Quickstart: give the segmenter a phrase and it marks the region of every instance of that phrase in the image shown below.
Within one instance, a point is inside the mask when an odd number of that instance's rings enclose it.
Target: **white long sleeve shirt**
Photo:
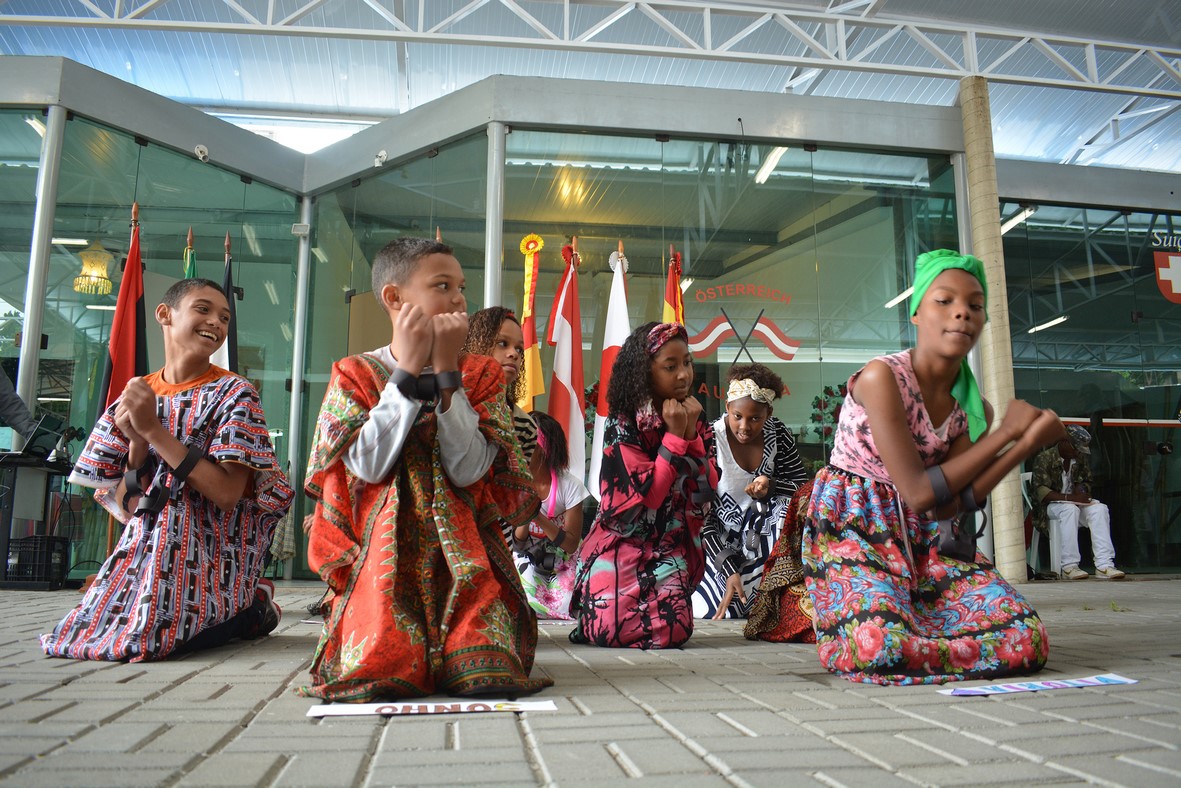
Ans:
[[[376,483],[386,478],[400,454],[406,438],[415,421],[422,403],[418,400],[406,397],[391,379],[384,388],[377,403],[369,412],[369,417],[345,451],[343,461],[350,472],[369,483]],[[478,429],[479,419],[461,387],[452,394],[450,408],[436,411],[438,426],[437,434],[444,470],[449,479],[458,487],[467,487],[485,476],[499,448],[489,444]],[[387,345],[367,353],[392,371],[398,365]]]

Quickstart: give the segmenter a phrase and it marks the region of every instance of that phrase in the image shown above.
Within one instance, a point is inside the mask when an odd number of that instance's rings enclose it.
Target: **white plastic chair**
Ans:
[[[1056,576],[1061,570],[1061,545],[1052,520],[1050,526],[1049,548],[1050,554],[1050,569]],[[1037,571],[1040,552],[1041,531],[1035,527],[1032,532],[1030,548],[1027,557],[1029,564]],[[1032,472],[1022,472],[1020,476],[1021,490],[1027,513],[1031,513],[1034,509],[1030,488],[1032,481]]]

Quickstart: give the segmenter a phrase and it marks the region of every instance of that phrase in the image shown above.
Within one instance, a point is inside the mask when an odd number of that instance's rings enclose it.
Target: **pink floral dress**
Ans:
[[[818,655],[822,664],[830,671],[855,681],[882,684],[942,683],[950,681],[991,678],[1040,670],[1048,657],[1048,641],[1041,620],[1027,602],[980,556],[971,564],[942,556],[936,550],[938,526],[906,507],[888,477],[873,440],[865,411],[852,397],[859,371],[850,378],[829,466],[818,473],[811,499],[802,547],[808,593],[815,608]],[[908,351],[879,358],[891,368],[898,383],[912,436],[926,468],[941,463],[953,441],[967,430],[965,414],[957,405],[943,430],[936,430],[926,411]]]

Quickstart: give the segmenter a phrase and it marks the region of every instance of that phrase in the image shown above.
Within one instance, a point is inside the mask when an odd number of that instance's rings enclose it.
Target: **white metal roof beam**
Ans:
[[[495,46],[614,55],[636,55],[636,44],[610,40],[614,28],[632,24],[634,10],[657,24],[673,38],[673,45],[641,47],[643,55],[953,79],[980,74],[995,82],[1181,99],[1181,50],[1130,45],[1116,42],[1029,33],[992,27],[963,25],[912,19],[859,16],[860,3],[835,4],[833,13],[778,10],[769,13],[766,6],[696,0],[621,3],[604,18],[580,30],[571,25],[570,7],[602,8],[605,0],[563,0],[563,30],[552,30],[524,10],[516,0],[474,0],[426,30],[420,3],[418,19],[410,23],[374,0],[332,0],[334,11],[351,4],[377,10],[393,29],[368,29],[305,24],[307,16],[327,5],[313,0],[279,22],[258,21],[235,0],[219,0],[246,23],[210,22],[196,16],[198,4],[170,5],[171,19],[149,14],[170,0],[149,0],[118,18],[109,17],[91,0],[77,0],[77,16],[21,15],[5,12],[6,4],[0,3],[0,25],[16,25],[255,35],[280,35],[462,46]],[[488,4],[506,16],[525,21],[536,36],[456,33],[457,25]],[[701,26],[717,27],[717,15],[750,23],[721,45],[714,45],[712,34],[699,44],[700,30],[687,30],[662,10],[701,15]],[[810,54],[771,54],[753,44],[754,31],[776,30],[805,46]],[[1011,58],[1035,51],[1044,65],[1043,73],[1002,68]],[[840,36],[836,46],[825,46],[808,32],[819,24],[833,26]],[[877,32],[878,39],[852,56],[847,43],[860,32]],[[1104,77],[1099,75],[1099,54],[1124,61]],[[957,37],[962,59],[936,43],[936,37]],[[1008,45],[1004,53],[985,62],[981,48],[993,49],[999,43]],[[914,66],[916,54],[935,57],[935,66]],[[905,44],[900,49],[881,46],[887,38]],[[772,17],[777,25],[765,26]]]

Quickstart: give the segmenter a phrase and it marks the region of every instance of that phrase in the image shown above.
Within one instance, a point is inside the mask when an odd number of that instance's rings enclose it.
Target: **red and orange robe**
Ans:
[[[308,561],[331,588],[325,625],[312,665],[312,684],[300,692],[328,700],[353,702],[424,696],[440,692],[456,695],[531,692],[550,683],[548,679],[530,679],[538,630],[502,531],[501,520],[512,526],[528,523],[538,508],[527,466],[514,435],[500,367],[489,358],[468,355],[461,360],[464,390],[479,419],[479,428],[486,441],[501,448],[486,477],[465,488],[456,487],[444,473],[434,411],[421,409],[386,479],[371,485],[348,471],[342,457],[380,397],[390,374],[383,364],[370,355],[345,357],[334,365],[313,440],[305,490],[318,501],[309,529]]]

